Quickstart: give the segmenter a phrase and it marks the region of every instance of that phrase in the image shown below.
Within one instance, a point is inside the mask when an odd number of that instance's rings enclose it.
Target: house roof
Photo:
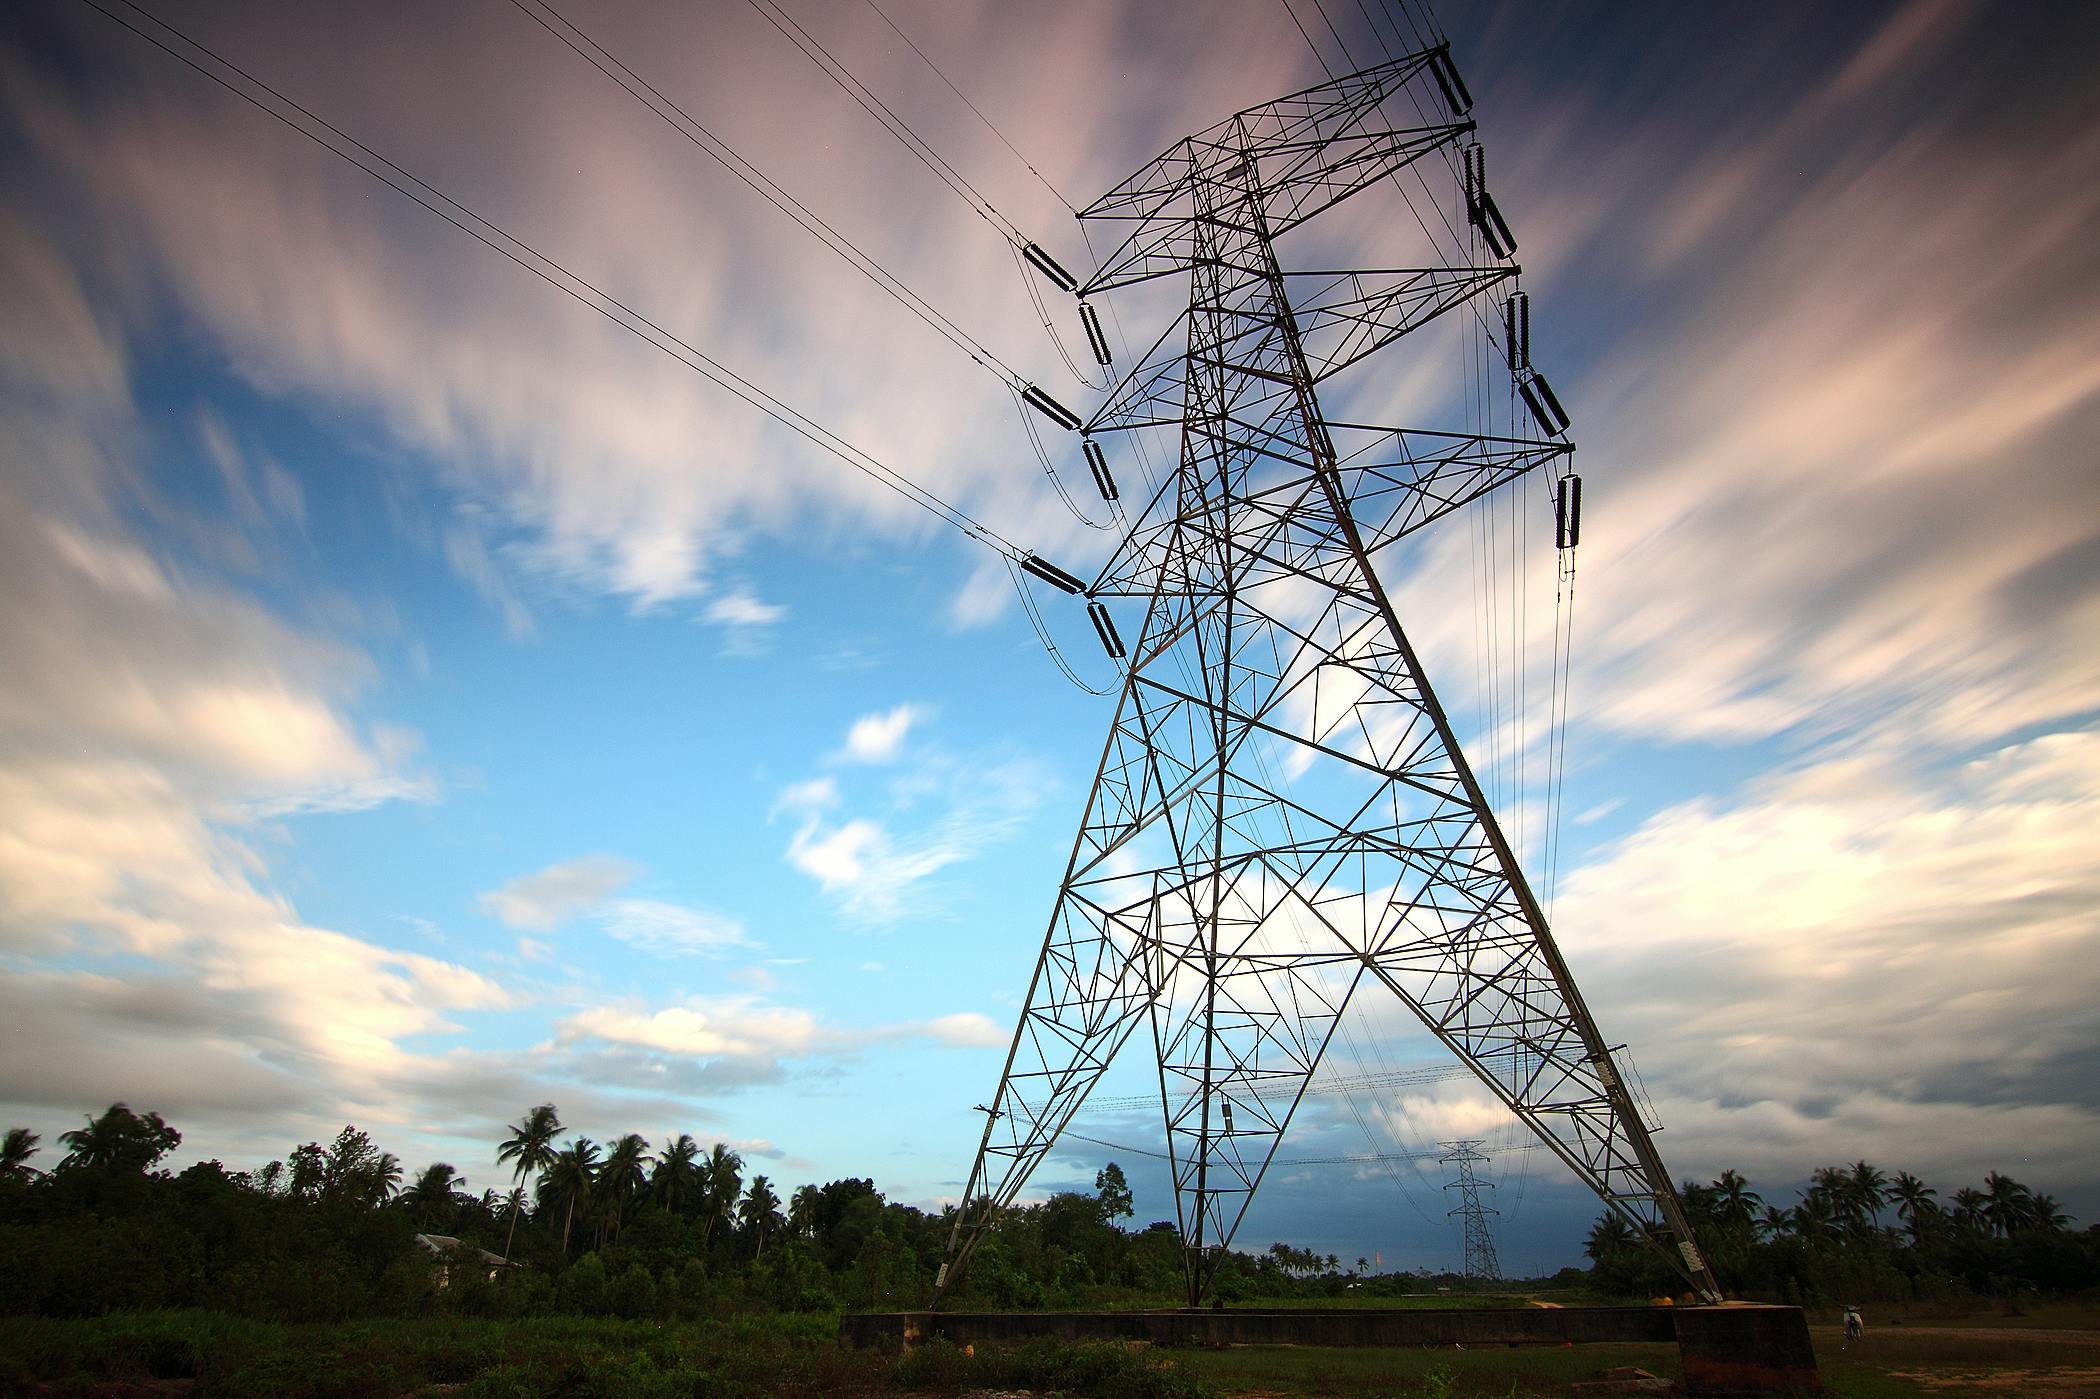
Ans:
[[[475,1247],[470,1245],[464,1245],[457,1237],[422,1233],[416,1233],[414,1241],[433,1254],[442,1254],[461,1247]],[[476,1247],[475,1251],[479,1253],[483,1261],[493,1266],[512,1267],[517,1265],[509,1262],[502,1257],[487,1250]]]

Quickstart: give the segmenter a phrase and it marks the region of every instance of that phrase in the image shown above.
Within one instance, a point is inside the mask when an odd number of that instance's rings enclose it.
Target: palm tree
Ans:
[[[394,1198],[399,1191],[403,1175],[402,1165],[398,1157],[390,1152],[381,1152],[372,1164],[370,1184],[371,1194],[370,1204],[376,1207]]]
[[[1985,1201],[1982,1207],[1983,1218],[1993,1231],[2002,1236],[2010,1236],[2026,1222],[2032,1206],[2032,1193],[2029,1188],[2013,1179],[1992,1171],[1984,1181]]]
[[[702,1166],[703,1249],[710,1238],[712,1229],[717,1222],[731,1218],[741,1189],[741,1170],[743,1163],[739,1154],[717,1141]]]
[[[1986,1208],[1989,1200],[1982,1192],[1971,1187],[1964,1187],[1956,1192],[1952,1199],[1953,1209],[1952,1214],[1956,1223],[1968,1228],[1980,1231],[1987,1227]]]
[[[2063,1232],[2072,1222],[2072,1217],[2063,1211],[2060,1203],[2047,1194],[2034,1194],[2029,1201],[2027,1227],[2046,1232]]]
[[[599,1147],[586,1137],[578,1136],[564,1149],[556,1154],[539,1181],[539,1193],[543,1206],[559,1199],[564,1205],[563,1256],[566,1256],[577,1203],[590,1203],[599,1165]]]
[[[1856,1207],[1870,1216],[1877,1227],[1879,1211],[1888,1201],[1888,1180],[1884,1173],[1863,1160],[1853,1164],[1850,1174],[1850,1195]]]
[[[806,1238],[814,1237],[817,1213],[821,1200],[821,1193],[815,1185],[806,1184],[797,1188],[790,1198],[788,1214],[788,1230],[796,1236]]]
[[[1679,1187],[1680,1201],[1686,1213],[1696,1222],[1712,1222],[1716,1213],[1716,1192],[1712,1187],[1704,1186],[1690,1180],[1684,1180]]]
[[[775,1220],[780,1203],[766,1176],[758,1175],[753,1178],[738,1210],[739,1219],[746,1229],[753,1230],[756,1240],[755,1258],[762,1255],[767,1227]]]
[[[1805,1241],[1826,1238],[1840,1219],[1840,1207],[1836,1199],[1826,1191],[1812,1187],[1789,1213],[1790,1230]]]
[[[1594,1261],[1602,1261],[1607,1257],[1633,1247],[1636,1241],[1634,1231],[1622,1217],[1615,1213],[1606,1213],[1599,1218],[1589,1232],[1584,1247],[1584,1253]]]
[[[493,1190],[487,1193],[487,1208],[492,1219],[504,1220],[507,1215],[507,1228],[513,1235],[518,1215],[523,1212],[522,1192],[514,1188],[511,1192],[507,1192],[497,1201]]]
[[[450,1223],[460,1202],[460,1191],[466,1184],[450,1163],[435,1162],[425,1168],[411,1185],[400,1194],[399,1203],[411,1212],[420,1223],[429,1228],[441,1229]]]
[[[650,1176],[650,1192],[661,1206],[675,1215],[696,1199],[703,1178],[699,1163],[699,1144],[688,1134],[682,1134],[665,1147]]]
[[[1755,1222],[1756,1231],[1766,1239],[1775,1239],[1784,1235],[1789,1230],[1791,1223],[1790,1212],[1783,1207],[1766,1204]]]
[[[580,1221],[588,1227],[592,1249],[603,1249],[616,1229],[618,1202],[602,1187],[602,1168],[601,1181],[591,1196],[586,1199]]]
[[[1921,1241],[1930,1220],[1938,1214],[1938,1208],[1933,1198],[1937,1193],[1908,1171],[1899,1171],[1888,1189],[1896,1204],[1897,1216],[1908,1224],[1914,1241]]]
[[[0,1179],[24,1180],[40,1172],[27,1164],[28,1158],[39,1151],[40,1136],[26,1128],[15,1127],[7,1129],[4,1138],[0,1138]]]
[[[122,1102],[112,1104],[100,1118],[90,1118],[85,1127],[63,1133],[60,1138],[70,1154],[63,1166],[100,1167],[144,1173],[163,1155],[181,1143],[181,1134],[167,1125],[156,1111],[137,1116]]]
[[[543,1104],[531,1109],[520,1122],[511,1126],[512,1135],[498,1148],[497,1159],[499,1164],[507,1162],[513,1166],[514,1181],[510,1224],[506,1239],[505,1260],[510,1259],[524,1180],[542,1173],[552,1164],[555,1154],[553,1140],[562,1128],[555,1105]]]
[[[1759,1195],[1749,1189],[1747,1180],[1732,1169],[1725,1169],[1711,1188],[1716,1209],[1723,1220],[1747,1229],[1751,1227],[1759,1208],[1765,1204]]]
[[[125,1104],[116,1103],[99,1119],[89,1117],[85,1127],[62,1133],[59,1140],[68,1150],[67,1164],[88,1167],[104,1166],[112,1163],[116,1149],[115,1135],[112,1129],[113,1121],[119,1113],[130,1114]]]
[[[612,1233],[617,1235],[625,1207],[640,1191],[645,1182],[648,1157],[648,1142],[638,1134],[629,1133],[618,1139],[611,1148],[598,1174],[598,1190],[606,1205],[606,1218]]]

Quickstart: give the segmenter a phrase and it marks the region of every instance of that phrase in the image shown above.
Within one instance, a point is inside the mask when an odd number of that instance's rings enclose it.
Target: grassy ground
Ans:
[[[1567,1396],[1573,1383],[1600,1379],[1610,1367],[1635,1366],[1672,1379],[1679,1374],[1676,1346],[1627,1344],[1556,1348],[1504,1348],[1468,1351],[1446,1349],[1251,1347],[1189,1353],[1180,1359],[1188,1372],[1221,1396],[1287,1395],[1350,1396],[1421,1395],[1447,1399],[1532,1399],[1536,1396]]]
[[[1335,1297],[1300,1297],[1281,1299],[1254,1298],[1233,1304],[1237,1309],[1266,1310],[1444,1310],[1490,1308],[1518,1308],[1535,1305],[1538,1300],[1564,1302],[1568,1305],[1595,1305],[1597,1299],[1545,1293],[1503,1294],[1477,1293],[1431,1293],[1379,1296],[1356,1293],[1346,1293]]]
[[[1428,1396],[1432,1399],[1544,1399],[1630,1364],[1669,1378],[1679,1374],[1676,1349],[1668,1344],[1457,1350],[1242,1347],[1220,1350],[1037,1344],[966,1352],[934,1343],[902,1359],[838,1349],[834,1316],[762,1316],[679,1324],[572,1318],[503,1322],[440,1318],[283,1327],[194,1311],[80,1320],[0,1319],[0,1398],[169,1396],[173,1399],[336,1399],[420,1396],[442,1399],[718,1399],[775,1394],[852,1396],[1069,1394],[1087,1399],[1251,1399],[1255,1396]],[[2100,1319],[2093,1307],[2054,1306],[2012,1315],[1953,1311],[1873,1319],[1863,1341],[1848,1344],[1834,1325],[1811,1327],[1824,1378],[1838,1399],[2071,1399],[2100,1395]]]

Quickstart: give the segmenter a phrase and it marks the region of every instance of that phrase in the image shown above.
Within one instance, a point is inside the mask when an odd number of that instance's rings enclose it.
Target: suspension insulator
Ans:
[[[1082,420],[1075,414],[1031,383],[1025,387],[1022,396],[1027,403],[1066,430],[1076,430],[1080,428]]]
[[[1126,650],[1105,606],[1098,601],[1089,601],[1088,613],[1100,640],[1111,659],[1120,660],[1126,656]]]
[[[1553,419],[1552,431],[1563,434],[1570,425],[1570,418],[1544,376],[1534,372],[1531,377],[1531,383],[1542,403]]]
[[[1477,222],[1480,202],[1485,193],[1484,160],[1484,150],[1479,142],[1470,142],[1463,149],[1464,192],[1469,218]]]
[[[1098,363],[1105,367],[1112,363],[1112,356],[1097,313],[1089,303],[1082,301],[1079,305],[1079,314],[1091,349]]]
[[[1571,474],[1559,481],[1555,505],[1556,527],[1556,548],[1563,550],[1574,549],[1580,538],[1582,484],[1580,476]]]
[[[1569,420],[1543,377],[1533,373],[1520,380],[1518,386],[1520,394],[1542,432],[1549,436],[1558,436],[1564,433]]]
[[[1032,553],[1021,559],[1020,567],[1024,570],[1066,593],[1076,595],[1084,591],[1085,585],[1081,580],[1053,564]]]
[[[1083,441],[1083,450],[1098,491],[1105,501],[1114,502],[1119,498],[1118,490],[1107,465],[1103,451],[1097,442],[1090,438]]]
[[[1447,43],[1432,51],[1429,67],[1453,115],[1462,116],[1472,108],[1473,100],[1453,61]]]
[[[1492,196],[1482,188],[1476,202],[1472,205],[1473,222],[1482,234],[1495,256],[1506,259],[1513,254],[1517,246],[1513,233]]]
[[[1509,368],[1514,374],[1530,369],[1529,314],[1529,299],[1527,293],[1521,291],[1510,294],[1505,303],[1505,336]]]
[[[1078,280],[1037,244],[1030,242],[1022,248],[1024,258],[1062,291],[1069,293],[1077,290]]]

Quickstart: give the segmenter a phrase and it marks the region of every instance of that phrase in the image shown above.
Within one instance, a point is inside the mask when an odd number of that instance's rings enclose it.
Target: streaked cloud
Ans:
[[[847,1053],[883,1043],[920,1039],[951,1047],[983,1047],[1006,1043],[1007,1032],[981,1013],[959,1012],[923,1021],[907,1021],[869,1027],[851,1027],[827,1023],[808,1010],[767,1001],[761,992],[691,997],[681,1003],[650,1010],[631,1004],[591,1006],[565,1016],[556,1026],[557,1042],[596,1041],[696,1059],[778,1060]]]
[[[1564,944],[1595,1005],[1630,1043],[1683,1156],[1689,1149],[1769,1171],[1793,1169],[1829,1141],[1922,1170],[1981,1173],[2017,1122],[2024,1158],[2073,1179],[2100,1125],[2100,1103],[2083,1071],[2100,1031],[2100,873],[2089,836],[2100,816],[2100,733],[2086,729],[2041,735],[1930,777],[1884,757],[1833,759],[1763,778],[1733,800],[1702,799],[1665,809],[1567,880],[1559,905]]]
[[[754,946],[740,920],[712,911],[662,901],[629,898],[611,901],[599,914],[598,921],[607,933],[640,949],[661,956],[718,954],[728,949]]]
[[[787,608],[783,605],[764,602],[748,588],[739,588],[718,596],[709,603],[703,615],[707,621],[736,628],[760,628],[775,625],[787,616]]]
[[[853,921],[872,924],[892,923],[910,911],[924,911],[933,877],[1012,837],[1036,811],[1050,785],[1045,768],[1033,759],[1016,758],[976,765],[936,753],[921,770],[898,777],[887,792],[882,815],[835,817],[828,813],[840,803],[836,787],[825,789],[830,801],[814,807],[804,803],[802,818],[784,853],[788,863],[815,881]]]
[[[545,932],[600,904],[637,877],[640,867],[620,856],[591,855],[556,863],[480,895],[481,908],[510,926]]]

